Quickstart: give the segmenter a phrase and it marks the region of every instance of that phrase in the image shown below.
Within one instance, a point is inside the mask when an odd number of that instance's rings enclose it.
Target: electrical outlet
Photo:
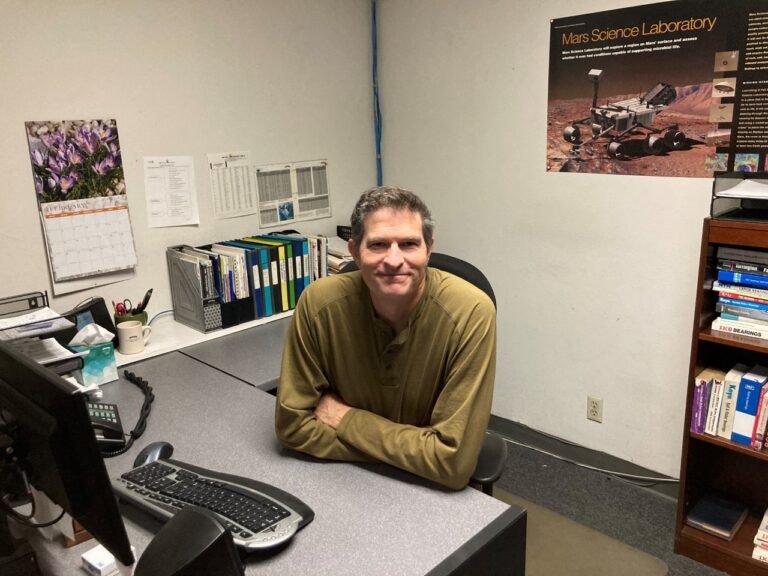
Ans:
[[[603,400],[599,398],[588,396],[587,407],[587,419],[600,423],[602,423],[603,417]]]

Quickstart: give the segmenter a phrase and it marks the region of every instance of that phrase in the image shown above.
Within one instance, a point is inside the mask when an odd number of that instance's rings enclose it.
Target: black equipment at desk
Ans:
[[[7,499],[30,499],[26,486],[27,482],[43,492],[84,527],[124,565],[133,564],[133,554],[104,463],[98,448],[86,405],[86,399],[76,386],[18,352],[8,344],[0,342],[0,438],[3,448],[0,464],[0,522],[5,523],[8,515],[29,526],[40,527],[32,518],[22,515],[7,503]],[[15,544],[4,525],[0,532],[7,537],[0,544],[0,556],[13,556]]]
[[[28,528],[41,528],[58,522],[66,512],[76,520],[124,566],[134,565],[134,556],[113,488],[97,443],[85,396],[77,386],[30,359],[6,343],[0,341],[0,573],[39,575],[35,557],[24,540],[17,540],[11,535],[7,522],[10,516]],[[196,511],[173,517],[159,532],[160,542],[175,542],[185,550],[169,549],[160,545],[147,547],[133,576],[158,576],[150,567],[163,563],[154,554],[184,560],[176,569],[162,573],[171,576],[186,576],[211,562],[218,562],[217,574],[229,576],[243,573],[240,559],[227,552],[233,548],[232,533],[217,519],[189,523]],[[288,518],[266,530],[268,544],[276,544],[289,538],[288,529],[296,530],[314,518],[312,510],[282,491],[250,480],[251,485],[288,504],[291,509]],[[35,499],[28,488],[31,484],[62,509],[56,518],[34,518]],[[215,473],[186,465],[190,472],[206,475],[214,485]],[[26,515],[15,508],[24,504],[32,504],[32,512]],[[184,541],[168,535],[186,532]],[[232,477],[218,476],[225,482],[232,482]],[[218,535],[212,521],[221,525]],[[174,467],[181,464],[173,461],[166,462]],[[252,550],[260,546],[245,546]]]
[[[314,511],[296,497],[269,484],[205,469],[171,459],[160,459],[125,473],[113,481],[113,486],[119,498],[144,510],[162,521],[167,521],[181,510],[191,506],[201,507],[215,513],[226,529],[230,531],[236,545],[245,552],[274,547],[285,543],[301,528],[313,520]]]
[[[118,410],[116,405],[99,402],[88,402],[88,410],[97,440],[99,447],[109,450],[122,449],[126,444],[123,430]]]

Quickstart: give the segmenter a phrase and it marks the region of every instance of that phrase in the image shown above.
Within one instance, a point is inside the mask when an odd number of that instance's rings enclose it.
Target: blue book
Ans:
[[[744,308],[749,308],[755,310],[759,310],[768,311],[768,305],[755,302],[752,302],[745,300],[720,297],[717,302],[719,303],[732,306],[738,306]]]
[[[716,496],[708,494],[700,498],[694,505],[686,517],[686,524],[728,541],[732,540],[748,515],[748,508],[743,504]]]
[[[768,276],[755,275],[723,270],[718,270],[718,281],[762,288],[768,288]]]
[[[731,435],[731,440],[744,445],[750,446],[752,441],[752,434],[758,409],[761,389],[768,379],[768,368],[760,365],[755,365],[741,379],[737,396],[734,414],[733,429]]]

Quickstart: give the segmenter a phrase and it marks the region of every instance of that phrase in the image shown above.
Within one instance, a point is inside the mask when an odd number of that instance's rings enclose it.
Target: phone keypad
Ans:
[[[89,402],[88,407],[90,417],[114,423],[118,422],[116,410],[114,404],[90,403]]]

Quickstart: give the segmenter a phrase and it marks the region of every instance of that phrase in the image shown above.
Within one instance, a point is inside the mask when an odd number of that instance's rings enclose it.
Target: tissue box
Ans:
[[[118,376],[114,346],[111,342],[107,342],[88,346],[72,346],[73,350],[78,352],[88,350],[89,354],[83,358],[84,364],[81,370],[82,382],[83,386],[99,385],[117,380]]]

